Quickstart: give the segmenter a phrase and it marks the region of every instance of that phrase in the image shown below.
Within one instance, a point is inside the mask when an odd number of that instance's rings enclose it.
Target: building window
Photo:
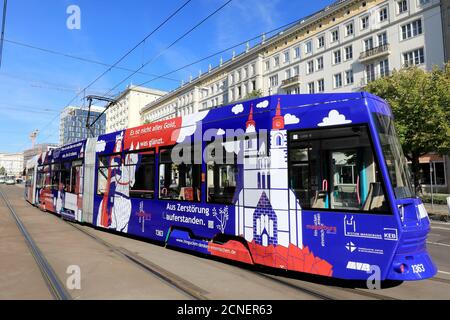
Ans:
[[[375,68],[374,64],[369,64],[367,65],[366,66],[366,82],[368,83],[375,80]]]
[[[361,29],[364,30],[368,28],[369,26],[369,17],[368,15],[361,18]]]
[[[387,32],[384,32],[380,34],[379,33],[377,37],[378,41],[378,46],[380,46],[387,45],[388,43],[387,36]]]
[[[348,36],[353,35],[354,31],[354,27],[353,23],[350,23],[346,25],[345,28],[346,32],[346,36]]]
[[[274,66],[277,67],[279,66],[280,62],[279,56],[275,56],[277,57],[274,57]]]
[[[443,186],[447,185],[446,180],[445,171],[445,167],[443,162],[434,162],[434,161],[430,163],[421,163],[420,166],[420,183],[426,185],[431,185],[430,181],[432,178],[433,185],[438,185]],[[432,170],[431,177],[430,176],[430,169]]]
[[[318,92],[324,92],[324,79],[321,79],[317,81],[317,84]]]
[[[345,60],[348,60],[353,59],[353,50],[352,46],[348,46],[346,47],[345,48]]]
[[[323,48],[325,45],[325,40],[324,36],[320,36],[318,39],[318,48]]]
[[[350,85],[354,83],[354,81],[353,70],[349,70],[345,72],[345,81],[346,85]]]
[[[285,69],[285,79],[287,79],[291,78],[291,69],[287,69],[286,71]]]
[[[424,50],[425,49],[422,48],[414,50],[404,53],[403,54],[403,60],[404,66],[408,67],[409,66],[422,64],[425,62],[424,59]]]
[[[419,0],[419,5],[422,6],[426,5],[426,4],[430,3],[430,0]]]
[[[307,64],[307,74],[310,74],[314,72],[314,62],[312,61],[308,61]]]
[[[414,37],[423,33],[422,27],[422,23],[421,18],[410,23],[406,24],[401,27],[402,35],[402,40],[408,39]]]
[[[308,82],[308,93],[310,94],[314,94],[315,92],[315,86],[314,82],[310,82],[309,84]]]
[[[270,61],[268,60],[266,61],[265,62],[265,69],[266,71],[270,70]]]
[[[340,73],[334,75],[334,88],[338,88],[342,87],[342,74]]]
[[[296,47],[294,50],[294,52],[295,58],[299,58],[300,56],[300,50],[301,52],[300,47]]]
[[[342,63],[341,62],[341,50],[338,50],[333,52],[333,60],[334,64]]]
[[[380,61],[379,65],[380,71],[380,76],[382,77],[389,76],[389,60],[387,59]]]
[[[312,53],[312,43],[313,42],[309,41],[305,43],[305,53],[308,54]]]
[[[186,159],[190,158],[191,159],[176,164],[172,159],[172,149],[161,149],[159,153],[159,196],[160,199],[169,199],[191,201],[200,201],[201,175],[201,164],[193,164],[194,156],[192,147],[184,146],[182,150],[179,144],[180,149],[174,152],[182,159],[184,158],[184,152],[190,153],[191,157],[186,157]]]
[[[269,78],[270,82],[270,86],[273,87],[279,86],[278,85],[278,75],[273,75],[275,76],[272,76]]]
[[[319,57],[318,59],[317,57],[317,70],[322,70],[324,66],[323,61],[323,57]]]
[[[289,63],[290,59],[289,51],[285,51],[287,52],[284,52],[284,63]]]
[[[299,75],[300,71],[300,70],[299,66],[295,66],[293,70],[294,70],[294,74],[292,75],[296,76]]]
[[[364,41],[364,50],[367,51],[373,49],[373,38],[369,38],[365,40]]]
[[[408,5],[407,0],[400,0],[402,1],[397,1],[397,3],[398,13],[400,14],[408,11]]]
[[[385,8],[380,9],[379,14],[379,21],[382,22],[387,21],[388,17],[388,9],[387,7],[383,7]]]
[[[339,31],[337,28],[335,31],[334,29],[331,33],[332,38],[331,36],[332,43],[333,42],[335,42],[339,40]]]

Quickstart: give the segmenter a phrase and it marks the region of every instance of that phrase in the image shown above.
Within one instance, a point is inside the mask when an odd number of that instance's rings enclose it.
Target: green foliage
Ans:
[[[244,100],[252,99],[260,97],[264,96],[263,95],[262,91],[259,88],[258,90],[254,90],[246,95],[244,98]]]
[[[433,203],[436,204],[446,205],[447,204],[447,200],[446,200],[450,195],[446,194],[434,194],[433,197]],[[429,194],[425,194],[427,195],[422,195],[421,198],[424,203],[431,203],[431,195]]]
[[[6,169],[4,167],[0,167],[0,176],[5,175],[6,175]]]
[[[436,152],[440,154],[450,154],[450,61],[441,69],[436,66],[429,72],[417,67],[405,68],[395,72],[389,77],[381,78],[367,84],[365,90],[385,99],[390,105],[394,115],[396,130],[399,136],[405,156],[412,161],[412,167],[416,189],[420,194],[419,179],[419,157],[430,152]]]
[[[406,156],[411,160],[415,156],[420,156],[430,152],[437,152],[441,154],[450,154],[450,61],[442,70],[435,66],[430,73],[418,67],[408,68],[393,72],[392,76],[378,79],[368,84],[366,90],[386,100],[390,105],[394,115],[396,129]]]

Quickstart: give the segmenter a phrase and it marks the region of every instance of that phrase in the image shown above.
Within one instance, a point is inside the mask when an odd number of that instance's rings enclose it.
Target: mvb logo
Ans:
[[[361,271],[370,272],[370,265],[366,263],[350,261],[348,261],[347,265],[347,269],[356,270]]]

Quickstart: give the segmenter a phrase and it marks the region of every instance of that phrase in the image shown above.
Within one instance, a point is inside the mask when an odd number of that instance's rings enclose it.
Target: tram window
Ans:
[[[51,178],[49,187],[52,189],[56,190],[58,189],[60,172],[61,168],[60,163],[56,163],[51,165]]]
[[[235,193],[239,171],[238,172],[237,157],[235,152],[228,152],[220,144],[220,151],[215,143],[210,143],[207,148],[207,201],[212,203],[231,204]]]
[[[36,187],[40,189],[45,187],[46,176],[48,171],[49,171],[49,167],[47,166],[40,166],[39,168],[38,166],[37,181]]]
[[[134,153],[130,153],[125,155],[125,159],[124,170],[128,170],[127,174],[130,178],[130,196],[138,198],[154,199],[154,184],[155,166],[154,168],[155,160],[155,151],[146,151],[144,152]]]
[[[189,163],[174,163],[171,155],[172,149],[161,149],[159,153],[160,157],[159,172],[159,199],[173,199],[199,202],[201,198],[201,194],[200,190],[201,186],[201,164],[194,164],[193,161],[194,157],[192,147],[187,147],[185,146],[180,154],[181,157],[183,152],[190,152],[192,156]]]
[[[121,155],[110,155],[108,156],[98,156],[99,163],[97,173],[97,194],[101,195],[107,191],[108,187],[108,177],[111,181],[116,175],[118,170],[121,163]]]
[[[71,191],[70,180],[70,169],[71,163],[69,162],[64,162],[62,165],[60,175],[60,188],[65,188],[63,189],[67,192],[73,192]]]
[[[289,186],[295,193],[303,208],[342,210],[343,211],[388,212],[388,207],[380,172],[372,150],[371,143],[366,126],[336,128],[291,132],[289,142]]]
[[[78,194],[82,192],[81,189],[81,174],[82,162],[81,160],[77,160],[72,162],[70,170],[71,170],[70,181],[70,192],[73,193]]]

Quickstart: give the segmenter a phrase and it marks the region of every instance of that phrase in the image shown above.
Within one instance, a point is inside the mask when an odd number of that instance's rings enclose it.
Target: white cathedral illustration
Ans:
[[[246,125],[246,132],[250,137],[244,141],[243,187],[235,204],[236,208],[236,221],[235,230],[237,235],[243,235],[247,241],[256,243],[263,246],[280,245],[287,247],[291,244],[302,248],[302,212],[300,204],[295,195],[288,187],[287,133],[284,127],[284,118],[281,114],[280,99],[278,99],[276,113],[272,120],[272,127],[270,134],[268,153],[264,142],[258,143],[258,135],[250,135],[256,133],[257,125],[253,117],[253,106],[252,104]]]

